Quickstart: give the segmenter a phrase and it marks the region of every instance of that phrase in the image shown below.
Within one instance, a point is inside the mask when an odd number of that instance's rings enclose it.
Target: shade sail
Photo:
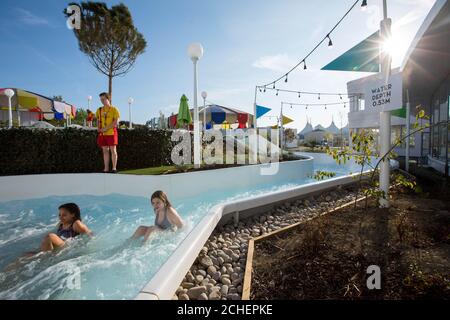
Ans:
[[[43,117],[45,120],[50,120],[55,119],[55,113],[45,113],[44,112]]]
[[[60,113],[56,112],[55,115],[55,119],[57,120],[61,120],[65,119],[64,114],[65,113]]]
[[[31,111],[44,112],[53,112],[53,100],[44,96],[31,92],[19,89],[17,89],[17,94],[19,98],[18,102],[21,109],[27,109]]]
[[[379,31],[377,31],[361,42],[322,68],[321,70],[347,71],[370,72],[380,72],[379,59],[380,38]]]
[[[15,93],[11,100],[12,108],[16,110],[18,108],[21,110],[35,112],[53,112],[53,100],[49,98],[39,95],[35,93],[20,89],[13,89]],[[0,93],[0,109],[8,109],[8,99],[5,95]]]
[[[30,93],[23,90],[18,89],[17,88],[16,93],[18,97],[18,104],[20,108],[20,109],[37,110],[38,106],[38,100],[36,95]]]
[[[64,113],[65,111],[65,103],[57,101],[54,101],[54,108],[56,112],[60,113]]]
[[[229,123],[229,124],[233,124],[237,122],[241,123],[241,127],[246,127],[246,124],[249,118],[249,114],[243,111],[238,110],[233,108],[216,105],[209,105],[203,109],[199,112],[200,120],[203,120],[203,116],[205,112],[206,121],[207,123],[211,121],[215,124],[221,124],[225,121]]]

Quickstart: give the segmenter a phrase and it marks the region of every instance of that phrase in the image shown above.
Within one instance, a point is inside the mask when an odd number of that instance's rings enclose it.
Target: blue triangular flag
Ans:
[[[256,118],[259,118],[268,112],[272,110],[271,109],[263,106],[257,105],[256,106]]]

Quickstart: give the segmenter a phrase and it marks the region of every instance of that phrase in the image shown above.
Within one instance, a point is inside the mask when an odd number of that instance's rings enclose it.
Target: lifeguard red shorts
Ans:
[[[118,134],[116,133],[113,135],[98,135],[97,142],[97,143],[100,147],[113,146],[119,145],[118,144]]]

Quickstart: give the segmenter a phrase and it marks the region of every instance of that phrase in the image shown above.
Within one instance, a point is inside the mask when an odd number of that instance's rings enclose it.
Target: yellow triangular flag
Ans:
[[[290,123],[294,121],[295,120],[291,119],[290,118],[283,115],[283,125],[289,124]]]

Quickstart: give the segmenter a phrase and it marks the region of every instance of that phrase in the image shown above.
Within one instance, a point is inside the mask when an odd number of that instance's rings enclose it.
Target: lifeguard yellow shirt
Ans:
[[[96,113],[96,117],[98,121],[98,128],[104,128],[108,126],[116,120],[120,119],[120,114],[117,108],[113,106],[109,106],[111,107],[101,107],[97,109]],[[109,135],[113,136],[114,134],[114,128],[112,128],[103,133],[103,135]]]

